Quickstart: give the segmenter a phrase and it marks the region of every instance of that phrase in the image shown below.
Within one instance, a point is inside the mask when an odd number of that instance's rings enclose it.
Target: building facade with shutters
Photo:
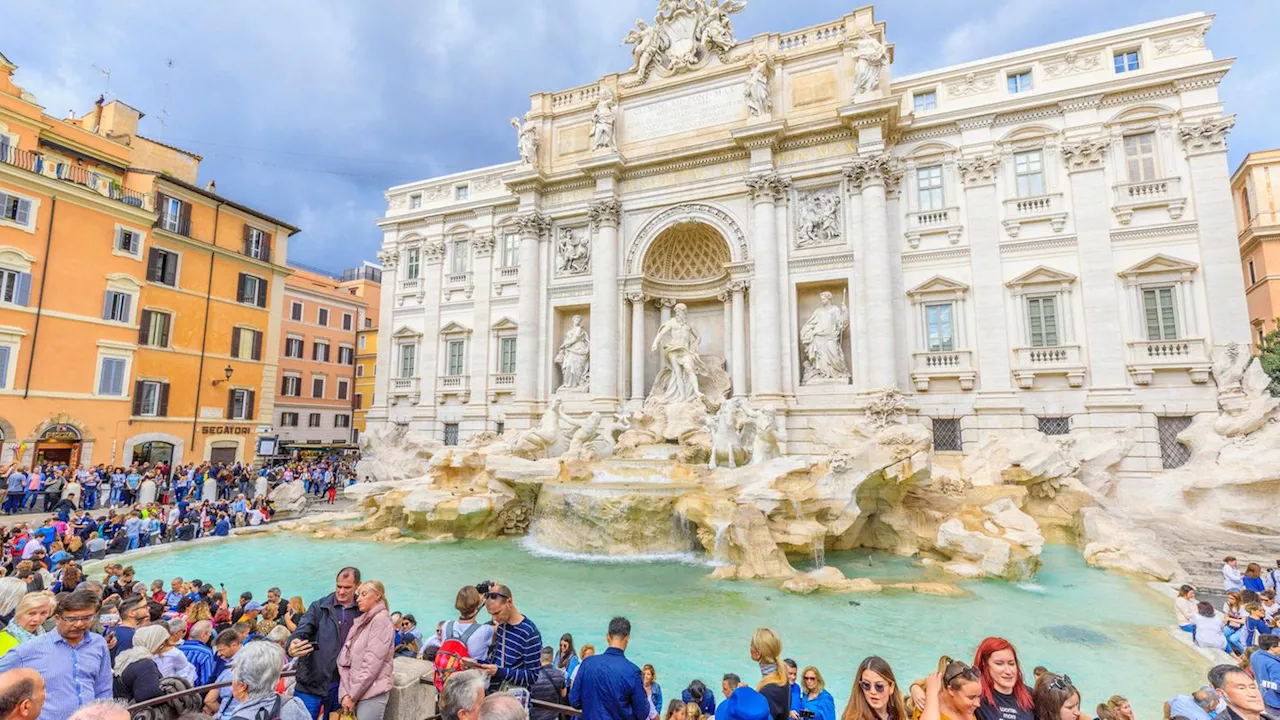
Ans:
[[[200,156],[146,138],[137,132],[142,113],[117,100],[99,102],[84,117],[59,119],[46,115],[32,94],[12,83],[13,64],[0,55],[0,278],[0,463],[45,461],[126,465],[134,461],[254,460],[256,435],[270,427],[275,379],[275,344],[289,237],[298,229],[195,185]]]
[[[512,138],[514,161],[389,188],[380,259],[386,271],[374,406],[368,422],[409,426],[451,443],[482,432],[529,428],[557,398],[570,415],[639,411],[663,363],[653,343],[679,303],[699,336],[699,354],[729,375],[733,395],[776,408],[788,432],[787,452],[824,452],[823,427],[859,416],[886,387],[901,390],[914,421],[933,427],[936,451],[973,450],[998,433],[1125,429],[1135,442],[1121,469],[1146,475],[1181,462],[1171,438],[1197,414],[1218,409],[1211,361],[1225,346],[1250,341],[1226,158],[1226,136],[1232,125],[1216,90],[1232,61],[1215,58],[1206,43],[1213,16],[1191,14],[906,76],[895,76],[889,30],[867,6],[826,24],[734,41],[727,17],[694,18],[698,8],[662,2],[654,27],[679,53],[640,38],[632,68],[570,90],[534,93]],[[714,43],[689,31],[710,22],[723,31]],[[565,377],[565,359],[585,351],[587,364]]]
[[[280,366],[274,420],[282,455],[341,452],[353,449],[355,440],[353,422],[357,334],[367,315],[367,302],[340,279],[304,269],[296,268],[285,284],[282,311],[282,332],[278,349]]]
[[[1278,329],[1277,320],[1280,316],[1280,149],[1248,153],[1233,175],[1231,181],[1239,234],[1240,261],[1246,288],[1248,306],[1255,348],[1265,335]]]

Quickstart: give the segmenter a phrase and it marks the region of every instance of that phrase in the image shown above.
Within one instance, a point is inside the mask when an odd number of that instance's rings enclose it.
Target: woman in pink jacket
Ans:
[[[385,589],[381,581],[371,580],[360,584],[356,594],[356,602],[362,614],[355,621],[339,654],[337,663],[340,677],[339,695],[343,709],[354,714],[357,720],[382,720],[393,683],[392,676],[395,633],[385,600]]]

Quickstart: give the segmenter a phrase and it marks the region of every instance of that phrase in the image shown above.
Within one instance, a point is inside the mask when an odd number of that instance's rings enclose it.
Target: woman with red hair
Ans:
[[[981,678],[982,700],[975,714],[978,720],[1035,720],[1033,700],[1024,680],[1015,649],[1011,643],[1001,638],[989,637],[979,643],[972,666],[979,670]]]

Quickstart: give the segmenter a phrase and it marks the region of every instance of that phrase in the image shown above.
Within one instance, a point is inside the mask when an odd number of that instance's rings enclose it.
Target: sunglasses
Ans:
[[[864,692],[869,692],[873,691],[877,693],[882,693],[886,691],[888,686],[882,682],[873,683],[869,681],[863,680],[858,683],[859,685]]]
[[[1049,683],[1049,688],[1056,690],[1065,690],[1074,686],[1071,679],[1068,675],[1061,675]]]
[[[488,600],[509,599],[509,596],[499,592],[489,592],[486,596]]]
[[[943,680],[944,686],[949,686],[956,678],[963,677],[970,680],[976,680],[980,677],[978,671],[974,668],[957,662],[958,668],[948,675],[944,675]]]

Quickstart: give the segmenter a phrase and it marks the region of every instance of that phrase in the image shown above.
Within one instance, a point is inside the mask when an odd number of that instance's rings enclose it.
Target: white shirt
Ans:
[[[249,515],[249,526],[259,526],[263,520],[262,512],[258,509],[254,509]]]
[[[1225,650],[1227,646],[1223,626],[1223,615],[1216,613],[1211,617],[1205,617],[1197,613],[1192,620],[1195,627],[1195,642],[1199,647],[1213,648]]]
[[[25,560],[30,559],[37,550],[46,550],[46,549],[38,538],[32,537],[24,546],[22,554],[22,559]]]
[[[1244,590],[1242,572],[1229,564],[1224,564],[1222,568],[1222,572],[1224,579],[1224,590],[1229,592]]]
[[[182,652],[176,648],[173,648],[155,657],[156,662],[162,677],[180,677],[186,680],[194,686],[196,678],[196,670]]]
[[[1181,597],[1176,597],[1174,604],[1175,613],[1179,627],[1193,624],[1193,620],[1198,611],[1196,601]]]

